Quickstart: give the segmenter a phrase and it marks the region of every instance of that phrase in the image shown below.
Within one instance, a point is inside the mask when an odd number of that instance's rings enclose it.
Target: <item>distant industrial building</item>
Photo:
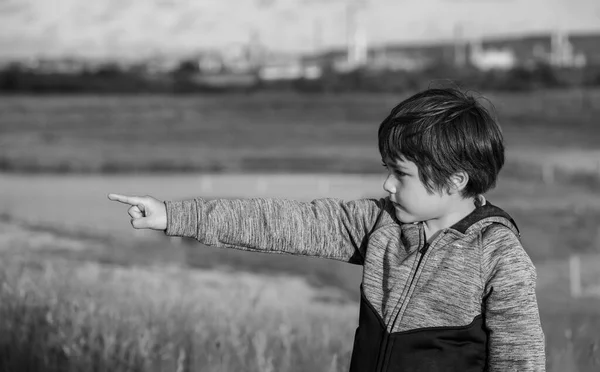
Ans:
[[[363,68],[370,70],[409,71],[422,70],[437,64],[453,65],[460,68],[470,66],[483,70],[505,70],[520,66],[530,66],[540,63],[545,63],[552,66],[567,68],[581,68],[589,65],[600,66],[600,34],[580,35],[581,34],[569,35],[563,32],[555,32],[554,34],[482,39],[413,45],[395,45],[373,46],[369,48]],[[344,72],[349,70],[347,51],[342,49],[324,52],[319,57],[321,63],[332,66],[335,71]]]
[[[563,32],[557,31],[551,34],[537,35],[509,38],[492,38],[479,42],[477,48],[485,53],[487,51],[503,51],[512,55],[516,65],[523,66],[530,66],[542,62],[557,67],[580,68],[587,65],[600,66],[600,34],[574,34],[570,35]]]
[[[460,68],[471,67],[484,71],[495,70],[507,70],[517,67],[530,67],[542,63],[559,68],[582,68],[588,66],[600,66],[600,33],[572,34],[557,32],[545,34],[477,39],[470,40],[458,38],[444,42],[412,44],[367,45],[361,33],[355,33],[352,44],[348,47],[323,51],[306,55],[280,53],[268,50],[262,46],[255,35],[248,42],[228,46],[220,50],[201,51],[185,58],[166,55],[159,55],[135,62],[136,70],[152,75],[166,75],[186,68],[192,81],[208,85],[230,84],[251,85],[260,80],[266,81],[304,79],[319,79],[327,68],[339,73],[345,73],[360,68],[370,71],[419,71],[438,65],[453,65]],[[85,71],[94,71],[108,64],[123,71],[129,71],[134,64],[130,61],[105,61],[65,57],[54,59],[31,59],[18,62],[20,66],[31,71],[44,73],[76,74]]]

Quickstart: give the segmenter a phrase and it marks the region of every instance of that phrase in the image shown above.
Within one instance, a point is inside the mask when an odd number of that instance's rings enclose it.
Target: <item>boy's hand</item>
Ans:
[[[131,224],[136,229],[141,229],[166,230],[167,224],[166,206],[163,202],[150,196],[145,196],[141,197],[135,196],[128,196],[116,194],[108,194],[108,198],[113,201],[117,201],[126,204],[131,205],[128,212],[131,217]]]

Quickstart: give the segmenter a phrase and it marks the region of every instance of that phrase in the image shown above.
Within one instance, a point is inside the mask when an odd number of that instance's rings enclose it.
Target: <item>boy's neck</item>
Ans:
[[[441,231],[452,226],[470,214],[476,209],[475,200],[474,198],[461,199],[463,198],[450,203],[447,208],[448,212],[438,218],[425,221],[423,221],[427,241],[429,242],[435,238],[439,233]]]

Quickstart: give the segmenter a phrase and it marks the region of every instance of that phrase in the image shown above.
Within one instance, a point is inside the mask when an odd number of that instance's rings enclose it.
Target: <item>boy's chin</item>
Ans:
[[[396,209],[396,217],[401,223],[408,224],[419,222],[418,218],[415,217],[408,214],[404,211],[399,211],[401,210]]]

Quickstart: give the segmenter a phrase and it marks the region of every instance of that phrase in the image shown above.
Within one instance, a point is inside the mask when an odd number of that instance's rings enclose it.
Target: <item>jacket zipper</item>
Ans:
[[[385,371],[384,367],[385,367],[387,363],[388,345],[389,339],[392,332],[385,334],[383,341],[383,353],[380,352],[378,358],[377,366],[376,371]],[[407,295],[410,291],[423,260],[424,256],[429,248],[430,243],[426,242],[423,247],[419,250],[420,256],[415,270],[411,279],[407,293]],[[391,330],[393,331],[396,322],[402,306],[401,305],[398,312],[395,316],[392,322]]]

